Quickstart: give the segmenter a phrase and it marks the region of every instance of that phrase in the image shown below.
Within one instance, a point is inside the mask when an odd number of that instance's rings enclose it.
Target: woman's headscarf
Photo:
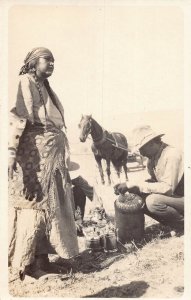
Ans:
[[[41,57],[52,57],[53,60],[54,58],[52,53],[49,49],[42,47],[39,47],[32,49],[32,51],[28,53],[24,61],[24,64],[20,70],[19,76],[20,75],[22,75],[28,73],[35,64],[37,59]],[[51,88],[50,87],[48,80],[46,79],[44,82],[46,88],[49,95],[52,100],[53,104],[56,106],[60,113],[62,118],[65,129],[67,129],[65,122],[64,115],[64,110],[62,106],[59,102],[57,98],[55,96]]]
[[[48,56],[53,58],[54,59],[52,52],[48,49],[43,47],[38,47],[31,50],[27,55],[24,61],[24,64],[20,70],[20,71],[19,75],[26,74],[31,68],[33,64],[34,66],[34,61],[41,57],[46,57]]]

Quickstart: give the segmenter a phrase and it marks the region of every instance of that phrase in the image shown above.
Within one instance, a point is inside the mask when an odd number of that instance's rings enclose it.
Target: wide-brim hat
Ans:
[[[165,134],[163,133],[158,133],[153,130],[149,125],[143,125],[145,126],[140,126],[136,128],[132,131],[133,147],[132,151],[133,153],[140,150],[141,146],[142,147],[149,142],[157,137],[161,137]]]
[[[68,171],[71,172],[76,171],[80,169],[80,166],[77,162],[73,161],[70,160],[68,164]]]
[[[74,158],[70,155],[70,157],[67,157],[66,161],[66,165],[69,172],[71,172],[76,171],[80,169],[80,167],[79,163],[76,162]]]
[[[80,165],[72,158],[74,157],[69,156],[71,157],[67,158],[66,163],[67,168],[70,174],[71,179],[73,179],[79,176],[80,175],[79,171],[80,169]]]

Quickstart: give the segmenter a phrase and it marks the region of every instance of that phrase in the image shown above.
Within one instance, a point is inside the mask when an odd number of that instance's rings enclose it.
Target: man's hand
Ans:
[[[134,194],[139,194],[140,192],[139,188],[137,184],[130,181],[127,182],[119,184],[116,184],[114,187],[114,191],[116,195],[123,194],[125,194],[127,191]]]
[[[129,182],[128,180],[127,185],[128,192],[135,194],[139,194],[140,192],[139,187],[137,183],[134,183],[130,181]]]
[[[14,157],[9,157],[8,164],[8,175],[9,179],[13,179],[13,173],[15,170],[15,173],[17,169],[16,164],[16,158]]]
[[[126,194],[124,193],[128,191],[128,189],[126,183],[122,183],[120,184],[116,184],[114,187],[114,193],[117,195],[122,194]]]

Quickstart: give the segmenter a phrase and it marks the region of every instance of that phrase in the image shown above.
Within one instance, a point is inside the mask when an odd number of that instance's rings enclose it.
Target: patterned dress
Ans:
[[[45,117],[37,87],[31,75],[26,74],[22,76],[17,97],[17,101],[13,111],[18,118],[11,122],[13,127],[17,127],[17,122],[20,122],[23,118],[27,119],[26,125],[19,142],[16,159],[17,163],[17,172],[14,173],[13,179],[9,183],[9,201],[10,213],[9,222],[10,228],[9,261],[12,266],[21,270],[34,261],[35,255],[51,253],[57,253],[60,257],[67,258],[74,256],[78,254],[78,247],[74,215],[73,195],[71,191],[71,185],[68,181],[68,175],[65,162],[67,139],[65,133],[60,129],[63,125],[60,111],[54,106],[44,86],[41,86],[48,116],[48,119]],[[33,110],[29,99],[23,97],[28,93],[32,96]],[[58,107],[62,107],[58,100]],[[34,120],[33,124],[30,119]]]

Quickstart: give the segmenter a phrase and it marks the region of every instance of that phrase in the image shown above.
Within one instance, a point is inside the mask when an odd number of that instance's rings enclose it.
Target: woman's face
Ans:
[[[37,75],[41,76],[46,78],[52,75],[54,68],[54,58],[52,56],[48,56],[46,57],[40,57],[37,63],[36,67]]]

